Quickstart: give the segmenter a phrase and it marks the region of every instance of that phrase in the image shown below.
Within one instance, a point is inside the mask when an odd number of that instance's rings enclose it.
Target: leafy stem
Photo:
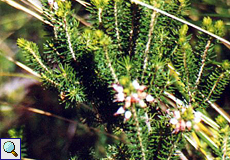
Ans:
[[[211,44],[211,40],[208,40],[208,41],[205,47],[205,50],[202,56],[202,60],[201,63],[203,64],[201,64],[199,72],[197,78],[195,85],[194,89],[195,88],[196,89],[200,83],[200,81],[203,71],[205,65],[206,59],[208,52],[208,50]]]
[[[141,130],[140,125],[137,114],[136,108],[135,107],[137,106],[133,105],[131,106],[131,110],[133,114],[133,118],[135,123],[137,134],[137,135],[139,142],[141,150],[142,158],[142,160],[146,160],[145,150],[144,149],[143,142],[141,134]]]
[[[152,39],[152,35],[154,27],[154,25],[156,18],[157,12],[155,11],[154,10],[151,16],[151,20],[150,24],[149,28],[150,27],[148,35],[148,40],[146,46],[146,48],[144,54],[145,59],[144,60],[143,70],[142,79],[144,78],[144,74],[147,66],[148,59],[148,55],[150,48],[151,41]]]
[[[108,50],[107,46],[104,46],[104,50],[105,54],[108,64],[109,67],[113,77],[116,83],[118,83],[119,82],[116,74],[113,67],[110,59],[108,54]]]
[[[66,33],[68,45],[70,51],[72,55],[72,57],[74,60],[75,62],[76,60],[76,59],[75,55],[71,41],[71,38],[69,33],[67,24],[66,17],[64,17],[64,26]]]

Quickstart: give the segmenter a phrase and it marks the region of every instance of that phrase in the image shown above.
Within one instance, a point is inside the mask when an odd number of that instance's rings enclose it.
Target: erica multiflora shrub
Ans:
[[[81,127],[76,127],[76,132],[89,133],[95,136],[91,145],[83,146],[81,150],[76,151],[71,159],[141,159],[145,160],[170,159],[179,159],[185,156],[190,156],[191,152],[201,152],[200,158],[229,158],[229,129],[228,124],[224,118],[219,116],[216,122],[210,118],[205,110],[209,107],[213,107],[228,120],[227,115],[218,110],[218,106],[214,103],[219,97],[229,81],[230,63],[226,60],[222,62],[216,60],[216,54],[214,48],[217,40],[211,36],[200,32],[194,36],[188,33],[189,27],[182,23],[139,4],[126,0],[92,0],[90,5],[86,6],[90,16],[90,27],[79,27],[79,23],[75,18],[74,11],[71,7],[71,2],[66,0],[47,1],[43,0],[43,16],[45,24],[45,28],[48,38],[43,46],[42,54],[37,45],[24,39],[18,39],[18,46],[22,49],[30,67],[39,75],[45,88],[55,90],[60,94],[60,103],[64,104],[68,110],[75,108],[81,108],[76,121]],[[165,1],[159,0],[143,0],[143,4],[148,4],[182,19],[188,9],[189,0],[169,0]],[[206,30],[219,36],[224,36],[224,25],[222,21],[213,22],[211,18],[207,17],[203,21],[202,27]],[[191,45],[191,37],[196,37],[195,45]]]

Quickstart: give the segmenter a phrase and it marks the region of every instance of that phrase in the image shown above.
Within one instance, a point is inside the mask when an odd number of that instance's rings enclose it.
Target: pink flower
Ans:
[[[170,123],[174,125],[175,125],[179,122],[178,121],[176,118],[172,118],[171,120],[170,118]]]
[[[154,102],[155,98],[154,100],[153,96],[149,95],[146,96],[146,101],[149,102]]]
[[[202,113],[198,112],[194,112],[194,118],[192,122],[189,120],[182,119],[182,116],[180,115],[184,115],[183,114],[186,110],[186,108],[182,108],[180,113],[180,111],[175,111],[173,112],[173,116],[170,120],[170,123],[174,126],[174,130],[173,133],[178,133],[180,131],[191,130],[193,128],[197,130],[198,128],[197,123],[199,123],[201,121]]]
[[[140,85],[137,80],[134,80],[132,83],[133,87],[138,91],[143,92],[147,87],[144,85]]]
[[[129,95],[125,100],[125,105],[124,106],[125,108],[129,108],[131,105],[131,97]]]
[[[148,88],[144,85],[141,85],[138,90],[138,91],[142,92],[146,89]]]
[[[186,127],[188,128],[189,131],[192,127],[192,125],[191,121],[187,121],[186,123]]]
[[[123,107],[121,107],[116,111],[118,112],[114,113],[114,117],[115,116],[125,113],[125,111]]]
[[[195,112],[194,115],[194,121],[195,123],[199,123],[201,120],[202,114],[199,112]]]
[[[146,102],[145,104],[144,100],[140,100],[139,103],[140,107],[143,108],[147,107]]]
[[[125,94],[121,92],[122,93],[119,93],[114,96],[116,99],[115,98],[114,102],[123,102],[125,99]]]
[[[179,111],[174,111],[174,116],[176,119],[180,119],[181,118],[180,113]]]
[[[140,86],[138,82],[136,81],[138,80],[134,80],[132,83],[133,87],[137,90],[141,87]]]
[[[130,119],[132,115],[131,111],[126,111],[125,114],[125,121],[129,120]]]
[[[116,84],[112,84],[113,89],[117,92],[119,93],[123,92],[123,87],[120,85]]]
[[[57,2],[54,2],[53,5],[54,5],[54,9],[57,10],[58,10],[59,7],[58,6]]]
[[[180,120],[179,124],[180,122],[180,129],[181,131],[185,131],[186,127],[186,124],[184,120],[182,120],[184,119]]]
[[[147,88],[145,85],[140,85],[137,80],[134,80],[132,83],[133,88],[125,88],[125,90],[127,90],[128,91],[124,93],[124,89],[123,86],[122,86],[118,84],[112,84],[112,88],[117,92],[114,97],[114,102],[124,102],[124,106],[119,108],[115,114],[114,112],[114,116],[122,114],[124,114],[125,120],[126,121],[131,118],[132,113],[129,111],[125,109],[128,109],[134,103],[138,104],[141,108],[143,108],[147,107],[147,106],[146,102],[150,102],[148,103],[154,102],[154,98],[150,95],[143,91]],[[132,89],[134,88],[135,90]],[[128,94],[130,95],[127,95]]]
[[[48,4],[51,5],[55,4],[54,3],[54,0],[48,0]]]

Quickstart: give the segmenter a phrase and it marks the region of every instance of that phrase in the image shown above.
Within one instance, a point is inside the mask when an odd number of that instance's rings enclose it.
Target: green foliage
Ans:
[[[218,116],[217,119],[217,123],[221,126],[221,130],[219,130],[218,138],[219,144],[219,149],[217,155],[218,153],[219,158],[216,159],[230,159],[230,137],[229,133],[230,129],[229,126],[226,121],[222,116]]]
[[[24,137],[23,134],[23,127],[19,127],[21,128],[13,128],[9,130],[8,129],[8,133],[11,139],[12,138],[20,138],[21,140],[21,157],[26,157],[27,155],[26,150],[27,152],[26,140],[22,137]]]
[[[179,135],[172,134],[172,128],[168,127],[168,122],[163,120],[161,121],[156,120],[152,123],[154,123],[154,130],[149,134],[148,139],[149,139],[148,146],[148,150],[149,150],[147,159],[157,159],[155,160],[162,159],[176,159],[180,158],[175,153],[175,151],[182,146],[183,146],[183,143],[181,141],[181,136],[183,135],[177,134]]]
[[[229,81],[229,61],[217,62],[215,58],[214,45],[218,42],[210,36],[200,33],[197,37],[196,46],[189,44],[193,35],[188,35],[189,29],[187,25],[183,25],[177,21],[129,1],[119,0],[92,0],[92,6],[88,9],[91,15],[92,28],[80,29],[77,21],[74,17],[70,2],[58,0],[56,6],[43,1],[43,11],[44,20],[49,24],[46,28],[48,38],[44,45],[44,53],[40,53],[36,44],[22,39],[18,39],[18,46],[23,50],[28,61],[28,65],[41,75],[44,86],[58,92],[60,96],[60,102],[65,104],[66,108],[77,108],[77,106],[83,106],[89,109],[83,111],[78,108],[77,121],[81,124],[86,124],[88,128],[78,128],[77,135],[79,130],[84,134],[90,131],[94,139],[90,146],[85,146],[75,152],[75,159],[110,159],[180,159],[176,153],[184,148],[185,135],[195,131],[205,138],[199,115],[196,111],[208,107],[211,101],[215,101],[222,92]],[[182,18],[187,11],[189,2],[187,0],[153,1],[143,1],[178,17]],[[224,30],[221,20],[214,23],[209,17],[203,19],[203,28],[222,37]],[[199,150],[206,156],[206,152]],[[221,156],[221,151],[216,157]]]

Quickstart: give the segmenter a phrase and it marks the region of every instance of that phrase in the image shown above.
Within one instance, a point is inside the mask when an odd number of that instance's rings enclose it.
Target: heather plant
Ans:
[[[140,159],[144,160],[173,159],[182,159],[191,156],[191,152],[198,153],[197,156],[202,159],[230,159],[229,136],[229,117],[215,102],[220,96],[229,82],[230,74],[230,65],[229,60],[217,61],[214,48],[217,43],[222,42],[229,47],[229,42],[221,38],[225,32],[224,24],[221,20],[213,21],[209,16],[203,19],[202,28],[195,27],[199,31],[197,35],[190,34],[189,27],[194,27],[183,18],[189,8],[189,0],[169,0],[165,1],[159,0],[130,1],[120,0],[92,0],[90,4],[81,2],[86,6],[90,16],[87,27],[79,27],[79,22],[74,16],[74,11],[71,6],[71,2],[66,0],[43,0],[42,5],[42,14],[47,36],[42,52],[35,43],[19,38],[17,43],[27,60],[27,66],[32,69],[31,73],[40,78],[45,88],[49,90],[54,90],[59,93],[60,103],[64,105],[67,110],[78,109],[77,119],[74,120],[76,124],[76,139],[80,138],[79,134],[89,134],[94,137],[90,145],[86,145],[71,153],[71,159]],[[219,115],[215,119],[210,117],[207,111],[208,108],[214,108]],[[191,38],[195,39],[192,45]]]

